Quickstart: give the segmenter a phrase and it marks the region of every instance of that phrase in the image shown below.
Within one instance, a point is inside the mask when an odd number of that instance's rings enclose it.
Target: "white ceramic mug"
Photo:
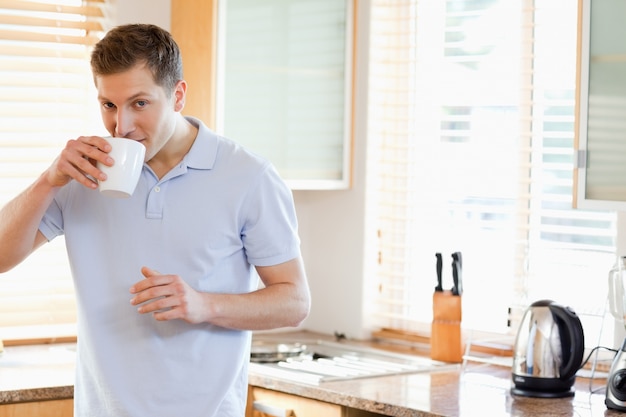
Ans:
[[[112,149],[109,154],[114,160],[114,165],[110,167],[98,162],[97,167],[107,175],[107,179],[103,181],[99,181],[99,189],[102,194],[110,197],[121,198],[128,198],[133,194],[139,179],[143,166],[145,154],[145,148],[143,144],[131,139],[111,137],[104,137],[110,144]]]

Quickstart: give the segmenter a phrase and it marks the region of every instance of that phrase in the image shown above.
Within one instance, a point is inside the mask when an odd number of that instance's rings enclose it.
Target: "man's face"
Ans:
[[[146,161],[150,161],[163,147],[173,135],[176,119],[176,114],[183,107],[180,103],[184,94],[177,88],[174,94],[169,97],[164,88],[155,83],[151,71],[144,65],[140,64],[127,71],[109,75],[97,76],[95,80],[102,117],[104,125],[111,135],[118,137],[124,137],[141,142],[146,148]]]

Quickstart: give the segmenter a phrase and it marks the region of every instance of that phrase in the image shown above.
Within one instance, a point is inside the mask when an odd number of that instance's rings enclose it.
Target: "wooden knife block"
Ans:
[[[462,297],[459,295],[453,295],[451,291],[446,290],[442,291],[435,291],[433,295],[433,318],[431,330],[431,359],[445,362],[456,363],[462,362],[463,350],[461,335],[462,303]]]

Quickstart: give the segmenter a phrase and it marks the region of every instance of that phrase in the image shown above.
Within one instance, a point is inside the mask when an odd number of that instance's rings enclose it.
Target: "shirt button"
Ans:
[[[158,186],[157,185],[154,189],[154,191],[158,193],[159,191],[160,193],[160,187]]]

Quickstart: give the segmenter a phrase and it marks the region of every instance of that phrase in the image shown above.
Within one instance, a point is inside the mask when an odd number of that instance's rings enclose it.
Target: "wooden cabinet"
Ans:
[[[317,417],[321,416],[328,417],[374,417],[383,415],[355,409],[338,405],[285,393],[254,386],[250,386],[248,393],[248,402],[246,412],[246,417]]]
[[[189,88],[183,113],[201,118],[208,126],[269,159],[292,189],[348,189],[351,185],[353,128],[354,14],[356,0],[293,1],[265,0],[171,0],[171,31],[180,46]]]
[[[258,387],[249,386],[248,403],[246,417],[270,417],[278,416],[311,417],[342,417],[342,407],[338,405],[310,399]]]
[[[243,144],[271,161],[292,189],[344,189],[350,186],[352,129],[353,27],[353,0],[289,0],[218,0],[217,68],[216,83],[218,93],[216,105],[216,130]]]
[[[623,133],[626,129],[626,44],[622,41],[626,35],[626,27],[623,23],[623,17],[626,12],[626,3],[619,0],[579,0],[578,108],[577,157],[577,205],[581,208],[619,210],[626,210],[626,142],[623,138]]]
[[[73,417],[73,399],[66,399],[64,400],[56,400],[32,402],[19,403],[0,405],[0,417],[28,417],[32,416],[43,417]]]

